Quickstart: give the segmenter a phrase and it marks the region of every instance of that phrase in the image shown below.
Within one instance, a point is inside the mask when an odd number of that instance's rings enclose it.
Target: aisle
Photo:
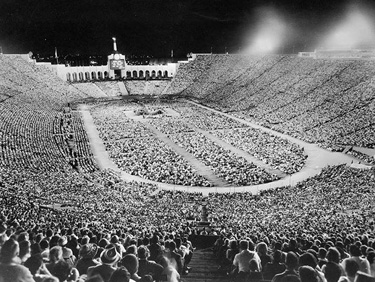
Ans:
[[[210,247],[209,249],[197,250],[194,253],[192,260],[189,265],[192,269],[188,275],[183,275],[181,280],[184,282],[220,282],[229,281],[228,277],[224,276],[223,274],[218,271],[218,266],[212,251]]]

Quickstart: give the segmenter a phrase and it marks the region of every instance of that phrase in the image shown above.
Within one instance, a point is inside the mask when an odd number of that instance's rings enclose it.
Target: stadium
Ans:
[[[113,47],[104,66],[75,66],[37,62],[30,54],[0,54],[0,203],[0,281],[274,281],[356,281],[375,281],[375,208],[375,63],[374,48],[317,49],[313,52],[302,51],[296,54],[257,53],[191,53],[188,58],[164,64],[129,65],[113,37]]]

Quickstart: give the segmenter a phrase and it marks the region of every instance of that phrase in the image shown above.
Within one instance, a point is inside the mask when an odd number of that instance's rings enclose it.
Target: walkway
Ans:
[[[123,95],[129,95],[129,94],[125,86],[124,82],[120,81],[119,80],[118,85],[122,96]]]
[[[98,165],[101,170],[110,168],[118,172],[119,170],[117,166],[113,162],[110,158],[101,138],[99,137],[99,133],[95,126],[94,121],[88,109],[88,105],[84,105],[80,104],[78,108],[78,112],[80,112],[82,117],[85,128],[90,142],[90,146],[93,153],[95,159]]]
[[[366,148],[354,146],[353,148],[354,150],[362,153],[367,155],[371,157],[374,156],[375,158],[375,149]]]
[[[101,139],[86,105],[81,105],[79,108],[82,114],[83,119],[93,153],[98,165],[101,169],[110,168],[121,173],[122,180],[129,181],[136,181],[156,184],[159,188],[169,190],[180,190],[190,192],[200,192],[206,195],[211,192],[250,192],[255,194],[262,190],[279,187],[293,185],[308,178],[319,174],[323,168],[329,165],[336,165],[345,164],[349,165],[353,162],[358,163],[359,161],[355,158],[341,153],[331,152],[321,148],[315,144],[311,144],[284,134],[275,131],[235,117],[193,102],[190,102],[196,105],[236,120],[252,127],[261,129],[272,134],[279,136],[299,145],[303,148],[308,156],[304,168],[300,171],[294,174],[285,177],[277,181],[269,183],[250,186],[232,187],[225,186],[215,187],[203,187],[183,186],[170,184],[166,184],[147,180],[137,176],[133,176],[120,170],[113,162],[110,158]]]
[[[189,265],[192,269],[187,276],[183,275],[180,279],[184,282],[225,282],[229,281],[228,277],[221,272],[218,271],[218,265],[214,256],[211,248],[207,248],[209,249],[196,250],[193,255],[192,260]]]

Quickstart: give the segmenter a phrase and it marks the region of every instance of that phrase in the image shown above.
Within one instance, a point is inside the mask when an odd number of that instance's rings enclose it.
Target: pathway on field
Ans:
[[[354,150],[362,153],[367,155],[371,157],[374,156],[375,158],[375,149],[373,149],[361,147],[354,146],[353,148]]]
[[[87,105],[80,104],[78,108],[78,112],[80,112],[82,117],[85,128],[90,142],[90,146],[97,164],[101,170],[110,168],[116,171],[120,171],[116,165],[110,158],[106,150],[102,140],[99,136],[99,133],[94,123],[94,121],[90,113]]]
[[[230,144],[211,134],[207,131],[202,130],[198,128],[194,127],[194,131],[195,129],[198,133],[199,132],[212,141],[216,143],[223,148],[232,152],[233,153],[238,157],[242,157],[251,163],[254,163],[257,167],[264,168],[268,173],[277,175],[280,178],[286,177],[287,175],[281,171],[270,167],[269,165],[246,152]]]
[[[148,127],[152,131],[153,131],[157,138],[161,140],[170,147],[178,154],[184,157],[184,158],[198,173],[204,177],[211,183],[216,186],[230,186],[224,180],[216,176],[210,168],[195,158],[192,154],[188,152],[184,149],[179,146],[170,139],[169,139],[167,135],[158,130],[149,123],[147,122],[143,122],[144,125]]]

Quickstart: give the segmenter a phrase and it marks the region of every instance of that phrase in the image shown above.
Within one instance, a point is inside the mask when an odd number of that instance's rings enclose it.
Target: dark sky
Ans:
[[[25,53],[29,51],[36,53],[53,53],[56,45],[60,54],[109,54],[112,49],[112,37],[116,36],[119,51],[125,54],[147,54],[156,57],[168,57],[172,48],[176,56],[184,56],[189,52],[211,52],[211,46],[214,53],[223,53],[225,49],[230,52],[236,52],[243,48],[245,34],[257,25],[259,18],[256,13],[260,7],[272,8],[296,27],[295,36],[283,46],[284,51],[290,51],[292,47],[297,50],[311,48],[328,23],[342,15],[344,7],[350,1],[306,0],[179,0],[33,0],[0,0],[0,45],[5,53]]]

